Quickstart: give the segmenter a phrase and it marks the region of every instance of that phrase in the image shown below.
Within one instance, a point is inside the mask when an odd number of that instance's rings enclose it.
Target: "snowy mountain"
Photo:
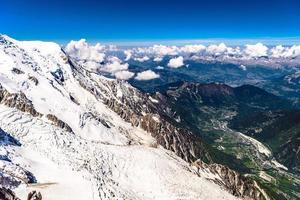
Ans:
[[[182,128],[159,112],[157,100],[153,99],[145,94],[141,93],[126,82],[107,78],[91,71],[89,66],[77,62],[64,53],[60,46],[52,42],[26,41],[17,41],[1,34],[0,39],[0,176],[1,183],[0,197],[16,196],[22,199],[26,199],[27,195],[45,199],[231,199],[248,197],[256,199],[268,199],[268,195],[256,183],[222,165],[202,163],[210,163],[210,157],[201,138],[193,135],[187,130]]]

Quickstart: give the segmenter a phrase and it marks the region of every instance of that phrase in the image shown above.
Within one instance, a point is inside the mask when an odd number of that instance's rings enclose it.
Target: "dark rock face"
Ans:
[[[254,199],[269,199],[268,195],[260,188],[256,182],[251,179],[248,178],[241,175],[235,171],[230,169],[226,166],[218,164],[207,164],[199,160],[191,164],[195,166],[199,169],[208,169],[213,173],[219,176],[222,180],[223,181],[218,181],[215,183],[219,184],[228,189],[229,192],[238,197]]]
[[[109,128],[114,127],[114,124],[110,123],[112,122],[107,121],[99,116],[95,116],[94,114],[90,112],[85,112],[87,113],[83,113],[80,117],[80,126],[82,129],[85,125],[87,119],[93,119],[100,123],[104,126],[109,129]]]
[[[26,97],[24,93],[20,92],[21,93],[10,94],[7,90],[3,88],[1,84],[0,85],[0,103],[12,108],[16,108],[22,111],[22,112],[26,112],[30,114],[35,117],[41,117],[42,115],[42,114],[36,111],[33,106],[32,102],[28,99]]]
[[[16,197],[15,193],[9,189],[2,187],[0,189],[0,199],[3,200],[21,200],[17,197]],[[27,200],[42,200],[42,196],[40,192],[34,191],[33,191],[28,194]]]
[[[17,68],[13,68],[12,71],[13,72],[16,74],[23,74],[25,73],[21,70]]]
[[[70,126],[66,123],[59,119],[54,115],[50,114],[48,114],[46,115],[47,119],[48,119],[53,122],[54,125],[66,130],[66,131],[71,132],[73,132]]]
[[[80,104],[70,93],[69,96],[72,102],[73,102],[78,105],[80,105]]]
[[[9,189],[3,188],[4,187],[0,188],[0,199],[3,200],[20,200],[20,199],[16,197],[15,193]]]
[[[7,146],[5,145],[21,146],[21,143],[16,139],[10,135],[8,134],[0,128],[0,145]],[[1,160],[1,155],[0,158]]]
[[[200,158],[209,162],[211,161],[210,157],[208,153],[205,149],[205,144],[201,140],[201,138],[197,137],[187,130],[173,125],[165,119],[161,117],[158,118],[159,115],[152,113],[148,113],[145,115],[140,115],[131,110],[123,109],[123,106],[116,102],[108,101],[107,105],[124,119],[129,122],[134,126],[138,126],[150,133],[152,137],[156,138],[157,142],[163,147],[176,153],[180,157],[188,162],[192,162]]]
[[[62,71],[59,67],[56,71],[52,72],[51,73],[55,79],[56,80],[60,83],[63,83],[64,81],[64,76]]]
[[[35,85],[38,85],[39,82],[37,78],[33,76],[29,76],[28,79],[32,81]]]
[[[35,191],[31,191],[28,195],[27,200],[42,200],[42,196],[40,192]]]

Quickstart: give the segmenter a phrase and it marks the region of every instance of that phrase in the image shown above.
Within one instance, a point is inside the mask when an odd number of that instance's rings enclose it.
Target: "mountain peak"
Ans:
[[[0,145],[1,152],[9,152],[10,158],[0,155],[0,164],[5,166],[4,176],[9,178],[8,187],[17,193],[23,199],[30,191],[29,185],[48,185],[39,189],[44,199],[60,199],[62,195],[77,199],[92,199],[95,194],[97,198],[154,199],[161,199],[167,197],[195,199],[205,198],[216,199],[236,199],[231,195],[230,187],[225,184],[219,186],[209,179],[214,176],[216,180],[224,178],[212,172],[207,172],[203,169],[196,170],[188,163],[201,158],[209,161],[209,155],[201,138],[194,135],[188,130],[172,123],[170,119],[164,117],[147,95],[140,92],[127,83],[106,78],[98,74],[89,71],[64,53],[57,44],[40,42],[21,42],[12,40],[8,43],[0,42],[0,82],[1,86],[0,97],[0,125],[3,130],[14,138],[22,146]],[[59,189],[59,193],[48,192],[55,188]],[[214,191],[205,195],[204,191]],[[83,187],[84,193],[77,189]],[[250,194],[242,192],[241,196]],[[141,186],[140,180],[145,181]],[[138,172],[143,169],[142,173]]]

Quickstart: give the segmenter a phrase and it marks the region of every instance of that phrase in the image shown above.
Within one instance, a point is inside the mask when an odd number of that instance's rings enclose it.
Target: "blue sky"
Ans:
[[[294,0],[180,0],[109,0],[97,1],[87,0],[83,1],[57,0],[1,0],[0,25],[0,32],[18,39],[28,39],[53,40],[62,42],[74,39],[86,38],[91,41],[149,41],[166,40],[170,41],[177,40],[209,39],[220,38],[228,40],[235,39],[242,39],[246,38],[250,39],[265,38],[263,39],[300,38],[300,1]]]

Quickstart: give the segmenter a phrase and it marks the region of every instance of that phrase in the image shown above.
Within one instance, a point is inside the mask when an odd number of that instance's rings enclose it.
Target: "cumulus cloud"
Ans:
[[[237,47],[227,46],[223,43],[217,44],[213,44],[206,46],[200,44],[196,44],[180,46],[155,45],[147,47],[140,47],[123,49],[123,54],[112,53],[109,51],[116,51],[118,47],[114,46],[102,45],[98,43],[94,45],[90,45],[83,39],[76,41],[71,41],[65,48],[65,52],[86,68],[90,70],[96,71],[96,70],[110,73],[114,75],[118,72],[123,72],[116,75],[117,78],[125,80],[129,76],[128,65],[127,61],[132,60],[143,62],[150,60],[158,63],[164,60],[164,58],[171,56],[167,66],[173,68],[177,68],[185,65],[183,60],[212,60],[216,59],[225,60],[238,63],[239,65],[246,64],[252,59],[256,62],[265,61],[264,57],[268,57],[271,63],[272,59],[277,62],[281,61],[288,62],[288,59],[293,59],[290,61],[294,63],[299,62],[299,59],[294,59],[295,58],[300,58],[300,46],[295,45],[293,46],[284,46],[280,45],[268,48],[268,47],[261,43],[253,44]],[[110,55],[121,55],[122,60]],[[160,66],[156,69],[163,69]],[[247,68],[241,67],[242,70]]]
[[[103,71],[111,73],[115,73],[119,71],[127,70],[129,65],[127,64],[129,63],[121,63],[121,60],[119,58],[115,57],[111,57],[110,59],[109,57],[109,62],[102,67],[101,68],[100,70]]]
[[[125,60],[126,61],[130,60],[132,56],[132,51],[130,50],[125,50],[124,53],[126,57]]]
[[[111,62],[113,63],[109,63],[104,66],[104,68],[102,68],[103,70],[104,71],[112,73],[123,70],[127,70],[129,65],[127,64],[129,63],[124,63],[124,64],[117,62]]]
[[[244,51],[245,54],[250,57],[255,58],[263,57],[268,55],[268,47],[267,47],[261,43],[258,43],[254,45],[246,45],[246,47]]]
[[[255,59],[267,56],[275,58],[291,58],[295,57],[300,56],[300,46],[295,45],[290,47],[277,46],[269,49],[268,47],[261,43],[253,44],[248,44],[244,46],[236,47],[231,47],[227,46],[223,43],[218,44],[212,44],[206,47],[206,46],[200,44],[179,46],[175,46],[155,45],[149,47],[137,48],[131,50],[132,56],[134,55],[136,58],[135,60],[142,62],[149,59],[146,58],[153,57],[153,61],[158,62],[162,61],[165,56],[189,56],[184,54],[194,53],[194,58],[208,58],[218,56],[226,58],[246,58],[248,59],[255,58]]]
[[[177,55],[178,53],[179,48],[175,46],[156,45],[154,45],[153,46],[142,48],[137,48],[133,50],[138,54],[156,55],[162,57],[166,55]]]
[[[118,79],[123,80],[127,80],[133,77],[134,75],[134,73],[126,70],[122,70],[124,71],[119,71],[114,74],[114,76]]]
[[[156,73],[151,70],[147,70],[142,72],[137,73],[137,76],[134,78],[137,80],[150,80],[155,79],[160,77],[160,75]]]
[[[291,57],[296,57],[300,56],[300,45],[296,46],[298,45],[293,45],[290,49],[289,47],[288,56]]]
[[[122,62],[121,59],[115,56],[109,56],[107,59],[108,62]]]
[[[163,59],[163,57],[155,57],[153,60],[153,61],[158,62],[162,61]]]
[[[150,47],[150,51],[153,51],[151,52],[157,55],[163,56],[168,55],[177,55],[177,50],[179,49],[175,46],[171,46],[159,45],[154,45],[151,49]]]
[[[198,44],[196,45],[187,45],[180,47],[175,46],[155,45],[148,47],[142,48],[138,48],[134,49],[134,51],[136,54],[143,55],[149,55],[156,56],[155,60],[153,61],[158,61],[162,60],[163,57],[168,55],[169,56],[175,56],[180,54],[181,53],[198,53],[204,50],[205,50],[206,47],[203,45]]]
[[[141,58],[135,58],[133,59],[140,62],[144,62],[149,60],[150,58],[147,56],[145,56]]]
[[[281,45],[279,45],[275,47],[270,50],[272,57],[277,58],[283,57],[284,53],[285,55],[286,49],[286,48]]]
[[[178,56],[180,57],[173,58],[169,60],[168,66],[172,68],[178,68],[184,65],[183,61],[183,57],[182,56]]]
[[[227,51],[227,46],[223,43],[218,44],[220,45],[210,45],[206,48],[206,52],[210,54],[217,55],[223,54],[223,53]]]
[[[85,61],[84,64],[84,68],[88,70],[96,72],[101,66],[98,62],[90,61]]]
[[[89,45],[86,41],[85,39],[82,39],[78,41],[72,41],[68,43],[65,49],[66,53],[72,57],[78,60],[84,60],[96,62],[101,62],[104,60],[105,54],[103,53],[105,49],[105,46],[101,45],[98,43],[95,45]]]
[[[162,66],[157,66],[156,69],[157,69],[161,70],[165,68]]]
[[[248,68],[244,65],[241,65],[238,67],[244,71],[248,70],[246,69]]]
[[[271,54],[272,57],[277,58],[294,58],[300,56],[300,46],[297,46],[295,45],[291,47],[284,47],[281,45],[279,45],[275,47],[270,50]]]
[[[226,54],[232,56],[240,56],[242,53],[240,49],[240,47],[233,48],[229,47],[227,47]]]
[[[186,45],[182,47],[181,46],[180,51],[187,53],[198,53],[203,51],[207,48],[203,45]]]
[[[176,55],[178,54],[177,50],[178,52],[178,47],[174,46],[157,45],[156,45],[155,44],[152,48],[152,49],[155,54],[163,56],[168,55]]]

